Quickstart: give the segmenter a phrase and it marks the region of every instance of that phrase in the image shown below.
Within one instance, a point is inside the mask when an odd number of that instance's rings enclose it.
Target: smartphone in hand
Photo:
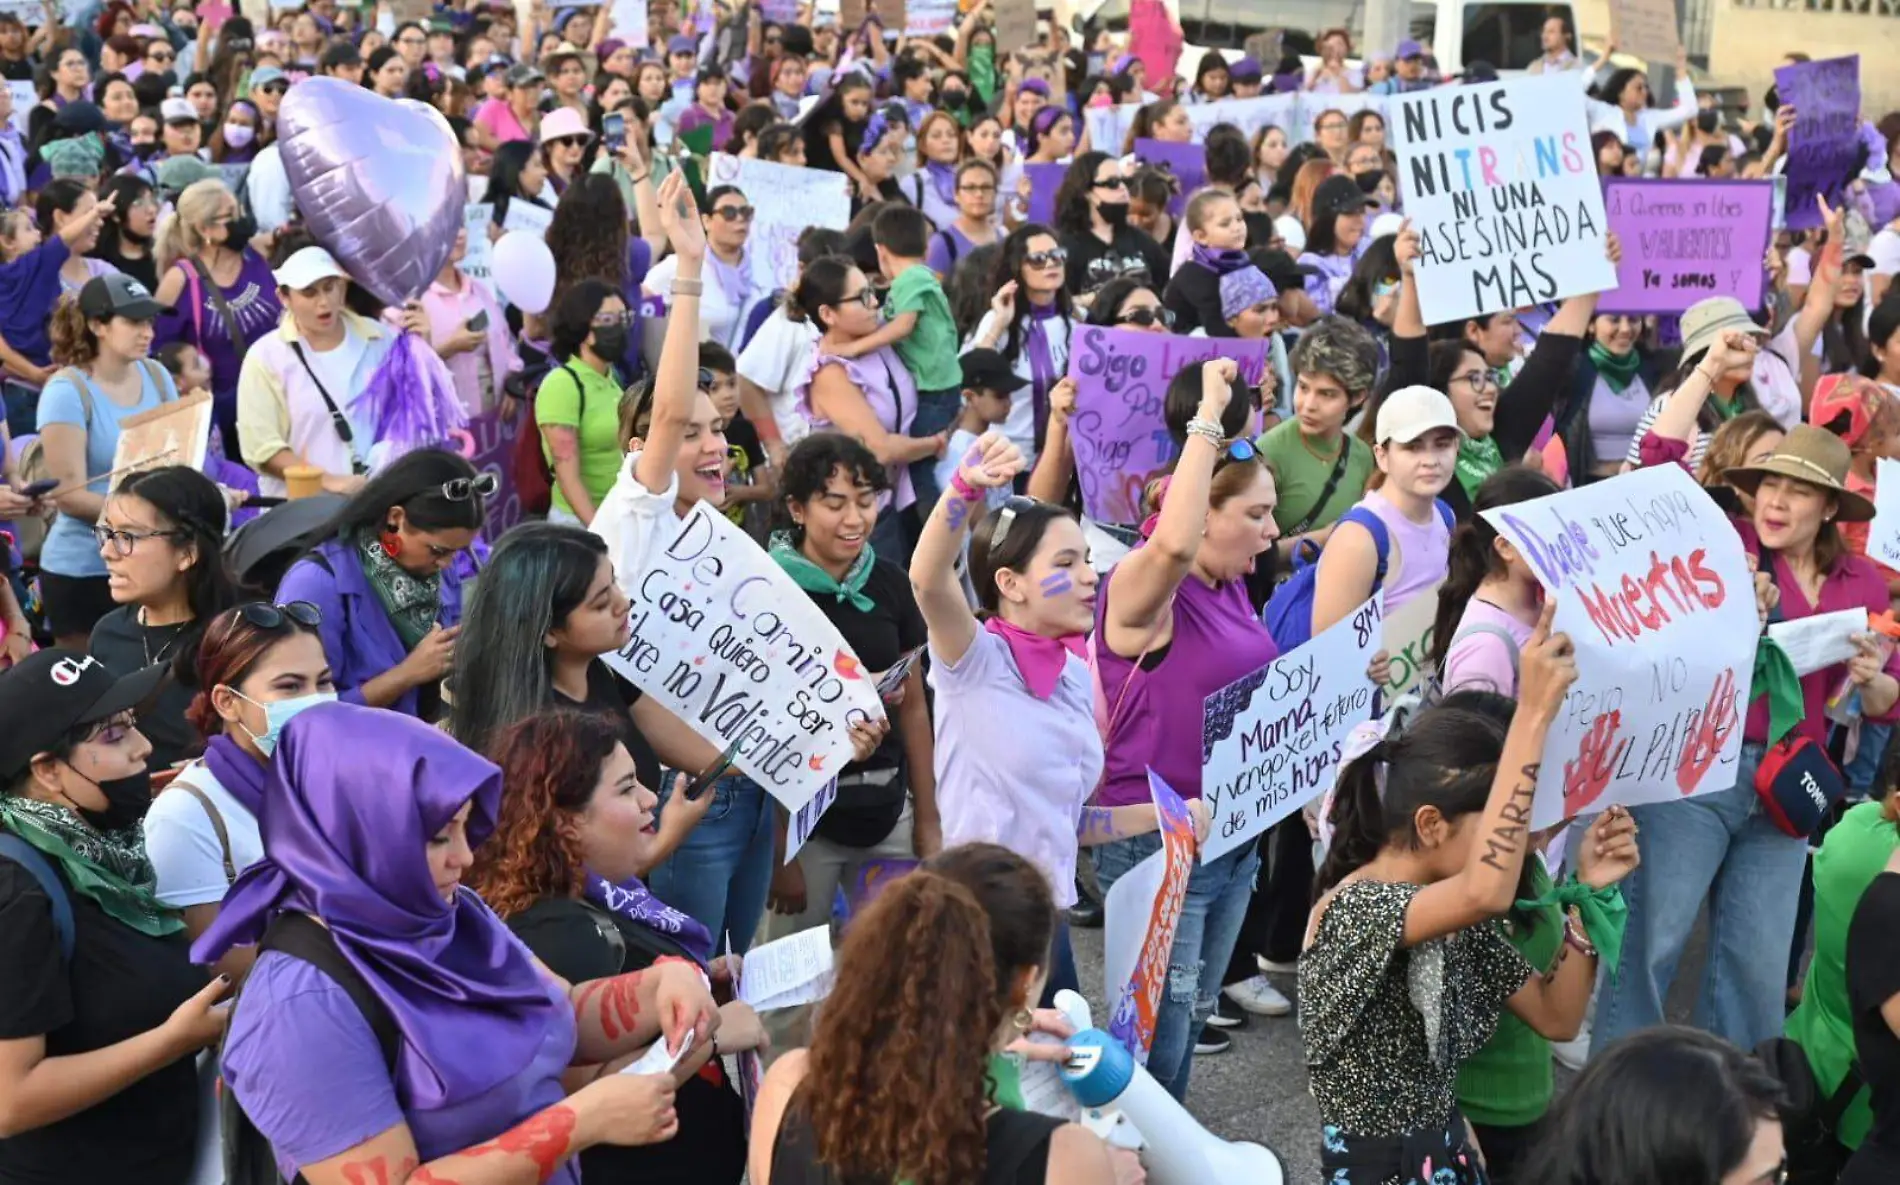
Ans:
[[[718,759],[699,774],[689,783],[685,791],[685,797],[689,800],[696,801],[706,793],[720,777],[724,776],[731,768],[741,746],[742,741],[734,741],[721,755]]]

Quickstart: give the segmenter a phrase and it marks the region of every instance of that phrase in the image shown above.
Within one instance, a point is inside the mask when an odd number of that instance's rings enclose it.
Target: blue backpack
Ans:
[[[1297,550],[1291,575],[1272,595],[1262,613],[1262,620],[1283,655],[1311,639],[1314,592],[1321,549],[1309,541],[1303,541]],[[1386,525],[1376,514],[1362,506],[1354,506],[1346,511],[1337,522],[1355,522],[1370,533],[1375,544],[1377,563],[1372,592],[1380,591],[1387,571],[1390,541]],[[1440,498],[1434,505],[1449,531],[1455,527],[1454,513],[1449,505]]]
[[[0,832],[0,856],[19,864],[35,881],[48,898],[57,941],[63,961],[69,964],[73,956],[76,934],[72,905],[66,889],[46,857],[20,837],[10,832]]]

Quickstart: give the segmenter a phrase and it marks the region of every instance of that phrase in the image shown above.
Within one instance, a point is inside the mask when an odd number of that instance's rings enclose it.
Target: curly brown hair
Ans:
[[[50,354],[53,361],[61,367],[86,368],[96,361],[100,352],[98,340],[85,314],[79,310],[76,294],[67,294],[60,298],[49,321]]]
[[[627,288],[629,235],[627,206],[613,178],[600,174],[584,174],[576,178],[563,195],[545,234],[545,243],[556,262],[558,281],[552,304],[558,304],[564,294],[582,281],[595,280],[608,284],[617,294]]]
[[[971,844],[949,850],[890,886],[853,921],[837,957],[838,979],[818,1022],[809,1054],[809,1091],[801,1092],[820,1160],[844,1178],[895,1179],[922,1185],[960,1185],[981,1179],[985,1168],[989,1054],[1006,1012],[1018,1007],[1028,969],[1046,965],[1055,919],[1051,891],[1039,870],[997,844]]]
[[[606,715],[563,709],[545,711],[523,719],[502,732],[487,755],[502,769],[504,793],[496,828],[480,848],[466,880],[500,918],[509,918],[542,899],[581,896],[585,883],[582,851],[572,818],[587,807],[598,783],[601,767],[621,742],[619,732]]]

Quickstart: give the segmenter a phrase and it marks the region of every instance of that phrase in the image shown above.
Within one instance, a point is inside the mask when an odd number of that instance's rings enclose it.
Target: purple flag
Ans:
[[[1790,230],[1810,229],[1823,225],[1815,197],[1820,194],[1837,210],[1847,200],[1845,191],[1853,176],[1858,144],[1861,99],[1858,55],[1821,61],[1793,63],[1776,68],[1776,84],[1781,104],[1794,106],[1797,115],[1789,136],[1789,145],[1784,174],[1787,180],[1785,225]]]
[[[1030,181],[1031,189],[1027,210],[1029,222],[1053,227],[1055,212],[1055,196],[1069,167],[1065,164],[1032,162],[1023,164],[1024,176]]]
[[[1228,338],[1195,338],[1097,326],[1079,326],[1069,359],[1069,374],[1077,383],[1077,408],[1069,424],[1084,511],[1096,522],[1125,525],[1139,522],[1142,497],[1148,479],[1167,470],[1177,450],[1164,421],[1163,405],[1170,380],[1188,365],[1216,357],[1237,360],[1242,376],[1250,386],[1258,387],[1267,365],[1268,344],[1263,340]]]
[[[1602,296],[1600,311],[1631,314],[1680,313],[1702,299],[1718,294],[1733,296],[1750,310],[1761,306],[1764,283],[1763,259],[1770,239],[1775,187],[1771,181],[1613,178],[1604,182],[1604,198],[1610,229],[1619,236],[1622,250],[1617,287]]]
[[[521,425],[521,417],[504,418],[500,410],[496,409],[472,418],[466,429],[473,443],[469,461],[480,472],[493,474],[500,483],[497,493],[487,500],[487,515],[482,537],[492,544],[523,517],[521,502],[513,482],[514,456]]]
[[[1184,213],[1188,198],[1206,183],[1205,146],[1198,143],[1183,144],[1147,139],[1137,139],[1134,144],[1134,154],[1142,163],[1170,171],[1179,182],[1179,191],[1168,207],[1169,214],[1178,218]]]

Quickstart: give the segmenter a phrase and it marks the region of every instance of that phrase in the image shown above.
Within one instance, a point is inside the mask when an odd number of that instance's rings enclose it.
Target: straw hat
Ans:
[[[1801,424],[1793,428],[1773,454],[1758,464],[1728,469],[1722,476],[1727,484],[1753,495],[1764,477],[1772,474],[1790,477],[1835,493],[1838,501],[1836,521],[1853,523],[1870,521],[1874,515],[1874,505],[1867,497],[1846,488],[1845,481],[1851,460],[1848,446],[1837,436],[1822,428]]]

